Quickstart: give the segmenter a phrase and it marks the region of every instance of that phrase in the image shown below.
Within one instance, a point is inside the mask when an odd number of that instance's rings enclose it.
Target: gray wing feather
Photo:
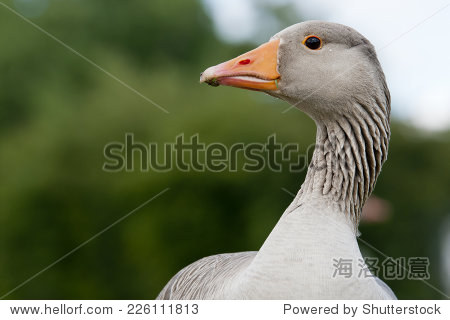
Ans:
[[[180,300],[185,299],[206,299],[223,298],[222,295],[226,286],[235,275],[252,261],[257,252],[241,252],[239,253],[220,254],[203,258],[189,265],[177,273],[167,284],[159,294],[157,299],[167,300],[170,299]]]

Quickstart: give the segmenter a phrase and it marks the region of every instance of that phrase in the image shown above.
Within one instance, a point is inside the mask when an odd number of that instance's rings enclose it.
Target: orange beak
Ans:
[[[278,79],[281,77],[277,70],[277,61],[278,49],[280,40],[276,39],[268,42],[255,49],[226,62],[220,64],[207,69],[201,74],[200,81],[213,86],[223,85],[259,91],[272,90],[277,90],[278,86]]]

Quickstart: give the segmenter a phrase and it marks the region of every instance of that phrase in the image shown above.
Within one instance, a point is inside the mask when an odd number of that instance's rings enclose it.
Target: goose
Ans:
[[[386,159],[390,134],[390,95],[383,72],[372,44],[363,36],[352,28],[340,24],[320,21],[305,21],[291,26],[279,32],[266,43],[253,50],[228,61],[206,69],[201,75],[200,82],[215,86],[223,85],[259,91],[281,99],[310,116],[316,124],[316,145],[304,182],[299,191],[263,244],[259,251],[212,255],[194,262],[177,273],[160,292],[157,299],[396,299],[395,295],[387,285],[369,271],[357,244],[358,230],[362,207],[374,188],[377,178]],[[339,262],[347,262],[347,266],[352,272],[344,275],[339,272]]]

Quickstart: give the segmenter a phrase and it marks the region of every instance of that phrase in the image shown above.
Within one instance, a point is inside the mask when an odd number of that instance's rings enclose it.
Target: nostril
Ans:
[[[239,61],[239,64],[244,65],[246,65],[250,63],[251,62],[250,59],[246,59]]]

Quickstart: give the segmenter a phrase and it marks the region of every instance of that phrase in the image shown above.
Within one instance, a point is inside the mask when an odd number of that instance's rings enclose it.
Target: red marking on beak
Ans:
[[[246,65],[250,63],[251,62],[250,59],[246,59],[239,61],[239,64],[242,65]]]

